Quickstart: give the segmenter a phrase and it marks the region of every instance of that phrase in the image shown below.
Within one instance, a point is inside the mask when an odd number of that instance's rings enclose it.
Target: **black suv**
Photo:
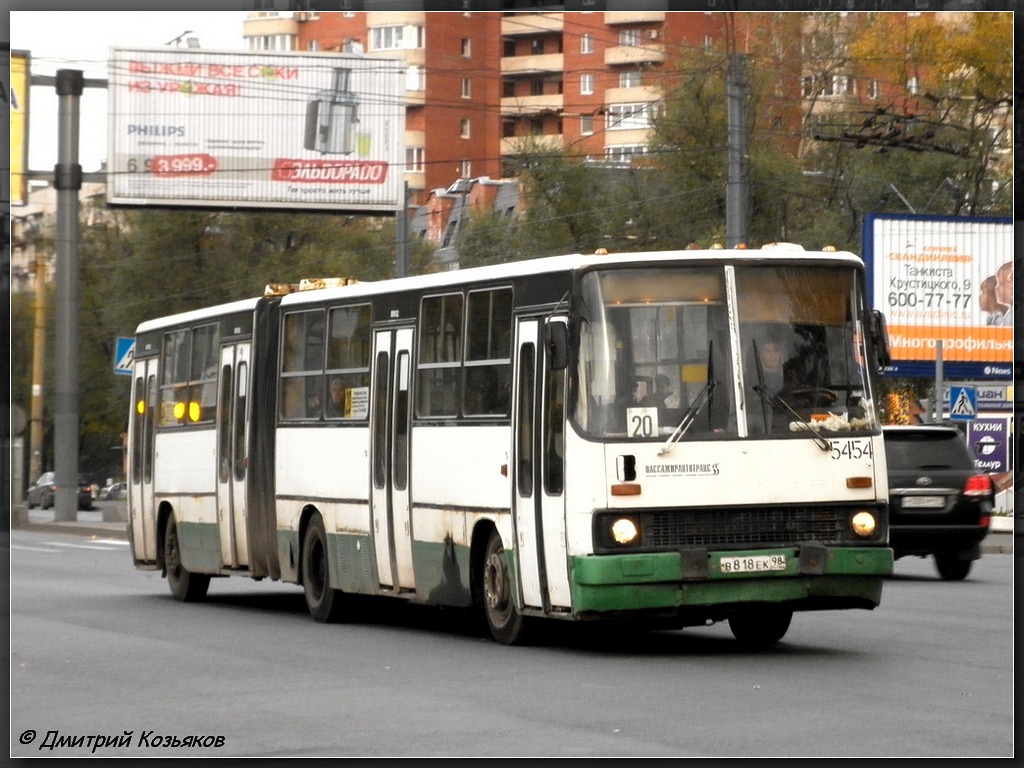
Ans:
[[[995,500],[995,489],[990,476],[977,469],[975,459],[964,438],[955,427],[941,425],[883,426],[889,490],[889,542],[897,559],[909,555],[924,556],[933,555],[939,575],[946,580],[962,580],[968,575],[973,561],[981,557],[980,543],[988,533]]]

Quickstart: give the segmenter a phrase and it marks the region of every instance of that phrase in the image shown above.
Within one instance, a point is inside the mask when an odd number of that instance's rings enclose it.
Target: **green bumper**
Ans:
[[[879,604],[883,580],[892,573],[894,558],[891,548],[822,547],[817,545],[773,550],[727,551],[686,550],[675,552],[574,557],[571,562],[571,585],[574,614],[643,611],[669,611],[690,608],[708,608],[729,604],[755,602],[787,603],[796,610],[848,607],[873,607]],[[767,555],[785,555],[785,569],[759,572],[726,572],[721,563],[746,558],[762,558]]]

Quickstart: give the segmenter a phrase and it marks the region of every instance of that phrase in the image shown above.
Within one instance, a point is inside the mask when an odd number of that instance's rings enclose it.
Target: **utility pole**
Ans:
[[[32,381],[30,417],[30,436],[29,481],[34,482],[43,471],[42,462],[43,430],[43,392],[46,326],[47,260],[43,258],[33,231],[30,232],[34,258],[35,278],[35,299]]]
[[[747,101],[746,54],[735,53],[734,30],[730,22],[727,29],[728,63],[727,93],[728,151],[728,176],[726,192],[726,244],[729,249],[741,244],[749,244],[748,179],[747,119],[746,106]],[[728,17],[731,23],[731,13]]]
[[[59,98],[58,117],[58,163],[54,169],[54,185],[57,191],[56,254],[56,353],[54,441],[57,491],[55,495],[55,521],[73,521],[77,519],[77,499],[79,456],[79,373],[77,336],[79,315],[79,300],[78,287],[79,269],[78,250],[80,241],[79,220],[79,196],[82,185],[82,168],[78,161],[80,101],[85,82],[82,71],[63,69],[56,72],[56,91]]]

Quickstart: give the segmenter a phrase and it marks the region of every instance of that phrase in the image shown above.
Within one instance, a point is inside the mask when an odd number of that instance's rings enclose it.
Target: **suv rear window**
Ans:
[[[921,431],[895,434],[891,432],[885,433],[884,441],[887,463],[890,468],[905,469],[975,469],[975,463],[966,444],[959,435],[951,432],[931,433]]]

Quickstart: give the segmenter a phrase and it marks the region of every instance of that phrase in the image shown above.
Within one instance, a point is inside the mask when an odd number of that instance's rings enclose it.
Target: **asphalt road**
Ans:
[[[383,599],[371,602],[346,625],[320,625],[310,619],[298,586],[236,578],[214,580],[207,603],[174,602],[160,573],[134,570],[123,537],[73,534],[36,526],[11,531],[3,551],[11,577],[11,756],[64,757],[522,756],[715,757],[1009,757],[1013,755],[1013,557],[984,556],[965,582],[941,582],[930,561],[900,560],[876,610],[798,614],[783,643],[762,653],[742,652],[724,624],[672,632],[622,633],[584,625],[562,626],[535,647],[507,648],[474,633],[457,614]],[[129,744],[91,749],[90,737],[128,734]],[[215,739],[196,746],[155,744],[155,737]]]

